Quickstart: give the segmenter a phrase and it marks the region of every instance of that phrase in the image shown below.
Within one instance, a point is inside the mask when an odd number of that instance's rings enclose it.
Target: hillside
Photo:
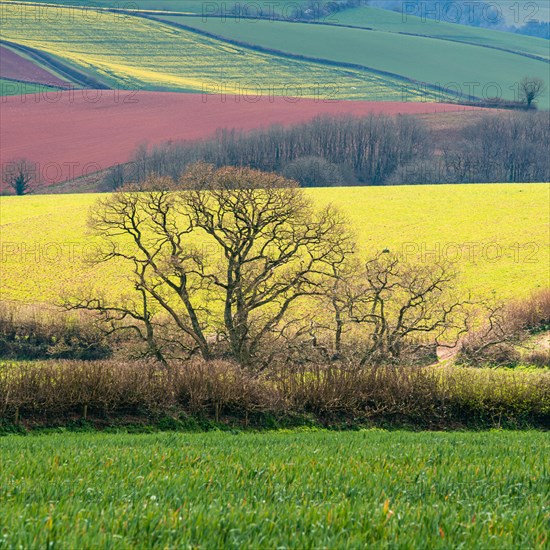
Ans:
[[[2,123],[0,134],[2,159],[26,157],[39,164],[45,185],[51,185],[105,169],[115,164],[129,161],[138,146],[144,143],[155,144],[170,140],[193,140],[212,136],[218,128],[233,128],[247,130],[275,124],[289,124],[309,120],[320,114],[345,114],[366,115],[370,113],[431,115],[448,114],[467,115],[471,110],[461,106],[415,102],[408,103],[326,102],[313,100],[287,101],[283,98],[263,97],[253,101],[246,101],[240,96],[210,96],[157,92],[144,92],[93,90],[81,90],[28,98],[24,101],[16,97],[4,100],[2,107]],[[72,124],[58,124],[63,119],[70,119]],[[56,139],[49,139],[54,130]]]
[[[307,192],[320,204],[333,203],[345,212],[356,229],[361,247],[370,252],[385,249],[408,253],[408,259],[418,262],[433,260],[436,251],[441,259],[457,260],[462,273],[463,290],[471,289],[475,295],[491,296],[495,291],[499,299],[524,296],[547,285],[550,256],[548,225],[550,189],[549,184],[488,184],[484,185],[458,185],[315,189]],[[110,292],[118,292],[127,284],[125,276],[112,265],[92,274],[82,260],[93,256],[96,250],[95,240],[87,234],[86,219],[88,209],[97,199],[96,195],[41,195],[43,196],[0,197],[2,247],[3,257],[0,299],[56,303],[61,292],[74,290],[91,281],[101,281],[101,287]]]
[[[201,15],[206,6],[200,2],[169,2],[141,2],[125,13],[29,3],[2,2],[2,10],[5,27],[2,38],[24,49],[34,49],[57,63],[83,73],[95,82],[113,88],[190,92],[229,93],[252,95],[288,95],[326,99],[359,99],[375,101],[465,101],[472,96],[484,98],[497,96],[511,101],[518,98],[517,83],[524,75],[539,76],[547,83],[547,91],[538,103],[541,108],[550,108],[548,61],[550,56],[547,41],[515,34],[426,20],[370,7],[349,9],[305,23],[253,19]],[[122,6],[105,0],[99,7],[112,8]],[[155,16],[152,10],[170,10]],[[85,87],[98,87],[79,79]],[[188,15],[175,15],[177,10]]]
[[[410,15],[405,16],[401,13],[372,7],[362,7],[348,10],[338,13],[334,18],[337,24],[366,28],[382,31],[412,34],[479,45],[481,46],[499,48],[519,53],[538,56],[546,59],[550,58],[550,46],[546,40],[507,32],[450,23],[443,21],[436,21]]]
[[[541,76],[549,87],[550,79],[548,60],[550,52],[546,41],[506,33],[447,24],[443,29],[438,22],[404,21],[399,13],[365,8],[341,12],[330,19],[331,25],[272,21],[249,21],[232,18],[223,19],[216,17],[206,18],[183,16],[159,16],[164,20],[232,41],[237,44],[249,44],[268,50],[328,60],[336,63],[357,65],[373,70],[402,76],[414,81],[429,83],[455,94],[458,100],[467,100],[470,95],[486,98],[496,96],[510,100],[518,99],[517,89],[514,85],[525,75]],[[539,103],[542,108],[550,107],[548,91]],[[334,21],[341,25],[346,23],[366,27],[362,29],[335,26]],[[403,100],[415,100],[403,90]],[[414,33],[422,36],[401,33]]]
[[[341,67],[336,64],[316,63],[235,46],[222,41],[210,38],[156,21],[106,12],[95,12],[92,20],[87,9],[40,7],[40,17],[35,17],[38,6],[29,6],[22,17],[18,5],[4,4],[3,9],[4,24],[3,38],[23,46],[38,49],[86,72],[113,88],[163,90],[216,93],[223,89],[227,93],[240,93],[253,96],[262,95],[313,97],[324,99],[340,99],[401,100],[405,92],[410,99],[438,99],[434,91],[423,93],[416,84],[399,75],[394,76],[357,68]]]

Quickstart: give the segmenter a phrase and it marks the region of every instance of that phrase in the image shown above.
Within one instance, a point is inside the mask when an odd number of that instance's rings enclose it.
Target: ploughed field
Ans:
[[[20,88],[13,86],[13,90],[10,95],[15,93],[22,94],[32,93],[25,84],[30,83],[37,84],[41,84],[47,87],[57,87],[64,88],[68,87],[70,83],[42,67],[29,58],[25,57],[13,50],[4,46],[0,46],[0,77],[4,79],[19,82]]]
[[[278,124],[285,125],[308,121],[319,115],[348,115],[365,116],[371,113],[392,115],[401,114],[421,115],[451,113],[464,114],[472,108],[456,105],[413,102],[408,103],[348,101],[327,101],[312,99],[293,100],[280,97],[246,97],[223,94],[208,95],[116,90],[87,90],[57,91],[19,97],[2,98],[2,124],[0,128],[0,151],[3,159],[27,158],[38,164],[39,177],[47,186],[104,170],[115,164],[129,161],[137,147],[144,143],[155,144],[170,140],[194,140],[213,136],[217,129],[230,128],[246,130]]]
[[[548,218],[550,184],[525,184],[447,185],[312,189],[305,192],[320,206],[332,202],[346,213],[357,234],[358,243],[367,255],[386,249],[403,253],[408,260],[415,262],[430,262],[436,260],[450,260],[456,262],[461,272],[461,285],[464,292],[471,290],[475,296],[493,296],[502,299],[526,296],[548,285],[550,257]],[[61,293],[83,291],[91,284],[117,296],[128,287],[127,274],[113,265],[91,268],[86,262],[97,254],[98,240],[87,231],[86,220],[89,209],[98,199],[98,195],[88,194],[69,195],[41,195],[18,197],[0,197],[0,268],[2,275],[0,286],[0,300],[19,300],[31,303],[56,303]]]
[[[115,548],[146,547],[259,548],[364,548],[368,546],[410,548],[545,548],[548,542],[550,439],[544,432],[425,433],[371,430],[358,432],[184,433],[129,434],[103,433],[67,433],[4,437],[0,439],[0,547]]]

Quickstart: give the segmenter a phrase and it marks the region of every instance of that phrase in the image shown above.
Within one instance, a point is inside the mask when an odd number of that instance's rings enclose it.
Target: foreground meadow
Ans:
[[[404,254],[409,261],[424,262],[447,259],[456,262],[462,273],[461,283],[465,292],[471,290],[475,295],[484,297],[496,295],[497,299],[521,298],[548,284],[550,256],[548,222],[550,185],[546,184],[488,184],[484,185],[447,185],[312,189],[306,192],[320,205],[332,202],[348,216],[356,232],[360,246],[370,254],[386,249]],[[128,286],[126,274],[106,266],[92,270],[85,261],[95,257],[98,241],[87,230],[86,221],[89,208],[97,201],[98,195],[41,195],[18,197],[0,197],[1,268],[0,299],[5,300],[18,300],[31,303],[56,303],[63,291],[75,291],[92,282],[104,289],[119,293]]]
[[[317,432],[227,433],[184,434],[171,432],[145,435],[116,434],[62,433],[45,436],[10,436],[0,439],[0,547],[112,548],[151,547],[208,548],[363,548],[367,545],[397,548],[544,548],[548,542],[550,438],[543,432],[423,433],[372,431],[335,433]]]

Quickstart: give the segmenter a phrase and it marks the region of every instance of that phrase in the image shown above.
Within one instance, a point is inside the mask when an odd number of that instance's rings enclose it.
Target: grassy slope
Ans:
[[[366,546],[412,548],[543,548],[547,539],[548,476],[550,445],[547,434],[534,432],[424,433],[366,431],[341,433],[320,432],[300,433],[231,434],[227,433],[126,435],[122,434],[70,434],[2,438],[0,450],[0,509],[3,529],[0,539],[7,547],[120,548],[140,547],[269,548],[362,548]]]
[[[506,32],[436,21],[413,16],[405,16],[400,13],[376,8],[362,7],[344,11],[335,15],[332,19],[338,24],[370,28],[382,31],[407,33],[424,35],[444,39],[496,47],[548,58],[550,57],[550,45],[547,40]]]
[[[548,226],[550,186],[546,184],[492,184],[484,185],[406,186],[399,187],[316,189],[307,192],[321,205],[331,201],[342,208],[349,216],[358,233],[358,240],[366,251],[386,249],[409,252],[409,259],[417,261],[428,260],[427,253],[439,249],[442,257],[458,259],[463,275],[463,287],[486,296],[494,292],[500,298],[525,295],[548,284],[550,255]],[[86,211],[98,199],[97,195],[42,195],[36,196],[0,198],[0,215],[2,243],[0,299],[16,299],[32,302],[57,300],[63,290],[79,289],[92,281],[100,281],[101,286],[114,291],[126,285],[123,273],[117,273],[114,266],[95,274],[87,271],[82,258],[94,255],[94,240],[86,234]]]
[[[546,22],[550,20],[550,6],[546,1],[520,0],[501,0],[493,1],[485,0],[485,3],[491,6],[489,11],[484,13],[486,18],[501,25],[510,26],[521,27],[532,19],[537,21]],[[456,16],[456,6],[453,6],[454,2],[441,3],[437,6],[439,17],[436,22],[443,25],[453,21]],[[483,15],[481,4],[477,2],[464,9],[473,9],[476,16]],[[396,12],[400,17],[404,10],[412,11],[412,7],[403,1]],[[426,5],[420,2],[420,8],[418,8],[417,15],[423,15],[426,11]],[[393,5],[397,4],[394,0]],[[465,15],[469,13],[466,10]],[[468,27],[475,29],[476,27]]]
[[[464,96],[468,95],[468,83],[474,82],[479,83],[473,93],[479,97],[495,95],[494,83],[501,89],[499,95],[507,99],[517,99],[514,84],[526,75],[540,76],[550,89],[549,64],[545,62],[490,48],[451,41],[415,36],[397,35],[393,32],[363,30],[321,25],[272,21],[249,21],[230,18],[224,20],[215,17],[207,19],[181,16],[163,16],[162,19],[191,26],[226,38],[277,50],[340,62],[357,64],[377,70],[390,72],[418,81],[456,89],[457,83]],[[533,39],[535,46],[525,48],[539,53],[546,41],[539,39]],[[385,25],[394,31],[415,32],[409,29],[406,24],[397,25],[397,20],[395,25]],[[550,107],[549,93],[539,100],[539,105],[544,108]],[[515,49],[515,35],[511,35],[509,49]],[[494,34],[506,36],[508,34],[485,31],[489,38]],[[391,15],[402,21],[399,14],[377,10]],[[482,88],[487,85],[492,86],[484,95]],[[351,17],[346,11],[337,18]],[[500,37],[498,43],[507,44],[506,40]],[[426,34],[431,34],[432,30],[425,28]]]
[[[115,87],[217,92],[223,84],[227,93],[243,90],[251,94],[264,93],[300,95],[307,97],[337,97],[343,99],[401,100],[404,86],[401,80],[378,76],[364,71],[355,71],[284,58],[232,46],[224,42],[207,38],[154,21],[105,12],[91,14],[85,10],[44,7],[39,10],[41,17],[36,17],[37,6],[31,7],[21,16],[19,6],[3,5],[3,37],[8,40],[39,49],[80,67],[108,82]]]
[[[59,89],[54,87],[31,83],[15,81],[7,79],[0,78],[0,97],[5,96],[32,94],[46,92],[52,92]]]
[[[89,6],[107,8],[115,8],[145,10],[153,10],[172,11],[184,13],[203,13],[209,0],[96,0]],[[530,19],[545,21],[550,20],[550,7],[541,2],[534,2],[530,0],[500,0],[492,3],[493,6],[497,5],[503,18],[508,25],[522,26]],[[245,6],[250,5],[251,15],[256,6],[260,6],[264,12],[282,14],[292,18],[296,6],[306,7],[312,0],[294,0],[288,3],[282,2],[278,3],[271,0],[256,0],[252,2],[244,2],[240,0],[211,1],[210,5],[225,6],[225,10],[230,10],[235,4],[239,4],[242,10],[246,10]],[[80,5],[78,0],[36,0],[32,3],[43,3],[76,6]],[[330,15],[330,20],[333,21],[341,16],[341,13]],[[18,0],[4,0],[8,1],[20,1]],[[207,9],[210,13],[212,7]]]

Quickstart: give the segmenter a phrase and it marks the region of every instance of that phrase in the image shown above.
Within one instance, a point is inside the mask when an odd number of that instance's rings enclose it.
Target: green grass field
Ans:
[[[113,87],[219,93],[221,88],[228,94],[238,93],[311,97],[348,99],[401,100],[405,91],[409,100],[427,98],[416,84],[362,70],[347,69],[282,57],[233,46],[226,42],[209,38],[156,21],[113,13],[30,5],[21,14],[21,5],[3,4],[3,39],[43,51],[99,79]],[[439,97],[434,91],[433,98]]]
[[[90,7],[127,9],[145,11],[151,10],[164,11],[171,11],[183,13],[203,14],[206,10],[209,14],[214,6],[223,6],[228,12],[237,4],[244,10],[245,3],[237,0],[226,0],[222,2],[211,2],[208,9],[204,7],[209,4],[208,0],[95,0]],[[532,2],[532,0],[500,0],[491,4],[498,6],[503,19],[510,25],[520,26],[530,19],[546,21],[550,20],[550,7],[538,2]],[[250,10],[253,15],[257,5],[267,13],[274,13],[291,17],[298,5],[302,9],[310,4],[312,0],[294,0],[289,4],[278,3],[270,0],[256,0],[250,3]],[[36,0],[32,3],[40,3],[75,6],[79,5],[78,0]],[[342,21],[342,12],[331,15],[327,22],[335,22]],[[348,12],[354,18],[356,10],[346,10],[344,14],[348,19]],[[391,14],[396,13],[401,18],[401,13],[393,12],[386,10],[376,10]],[[361,9],[374,10],[370,7]],[[16,2],[20,0],[4,0]],[[444,21],[442,25],[449,26]]]
[[[377,9],[388,20],[395,20],[385,28],[393,28],[392,33],[385,30],[371,31],[324,25],[317,25],[272,21],[250,21],[246,20],[176,16],[161,19],[190,26],[228,39],[309,57],[326,59],[334,62],[356,64],[379,71],[386,71],[420,82],[436,84],[445,89],[458,90],[458,98],[464,100],[471,94],[482,98],[497,96],[510,100],[519,100],[516,84],[525,75],[540,76],[549,85],[550,79],[547,61],[528,58],[517,54],[455,41],[457,30],[452,41],[425,37],[400,35],[395,32],[416,32],[431,35],[439,23],[419,22],[414,29],[402,21],[401,14]],[[545,39],[526,39],[520,36],[501,32],[472,29],[471,34],[477,37],[478,44],[494,41],[501,47],[524,50],[548,58],[550,52]],[[548,91],[538,102],[541,108],[550,108],[550,101]],[[369,8],[361,8],[358,19],[370,24],[369,15],[361,12]],[[350,17],[349,22],[356,25],[357,21],[346,11],[336,17]],[[439,30],[437,36],[446,36],[445,30]],[[447,24],[448,27],[461,29],[458,25]]]
[[[370,431],[337,433],[321,432],[226,433],[185,434],[165,433],[147,435],[68,433],[0,438],[0,547],[11,548],[174,548],[482,548],[547,548],[550,493],[549,473],[550,437],[540,432],[426,433]]]
[[[461,42],[496,47],[527,54],[539,56],[547,59],[550,57],[550,53],[547,41],[539,38],[506,32],[449,23],[444,21],[437,21],[382,9],[367,7],[361,7],[344,11],[333,16],[336,24],[370,28],[380,31],[409,33],[428,36],[445,40],[455,40]]]
[[[550,259],[549,208],[550,184],[488,184],[484,185],[452,185],[317,189],[305,191],[320,205],[332,202],[347,214],[357,233],[360,246],[369,253],[387,248],[406,253],[410,261],[430,261],[435,258],[456,260],[462,272],[463,290],[470,289],[477,295],[489,296],[493,294],[502,299],[525,295],[548,284]],[[96,250],[96,241],[87,233],[86,220],[88,209],[98,200],[98,195],[72,195],[43,195],[0,198],[1,270],[0,299],[33,302],[55,302],[63,290],[75,289],[94,280],[113,292],[122,290],[127,285],[124,273],[117,272],[113,265],[94,274],[83,260],[93,256]]]

